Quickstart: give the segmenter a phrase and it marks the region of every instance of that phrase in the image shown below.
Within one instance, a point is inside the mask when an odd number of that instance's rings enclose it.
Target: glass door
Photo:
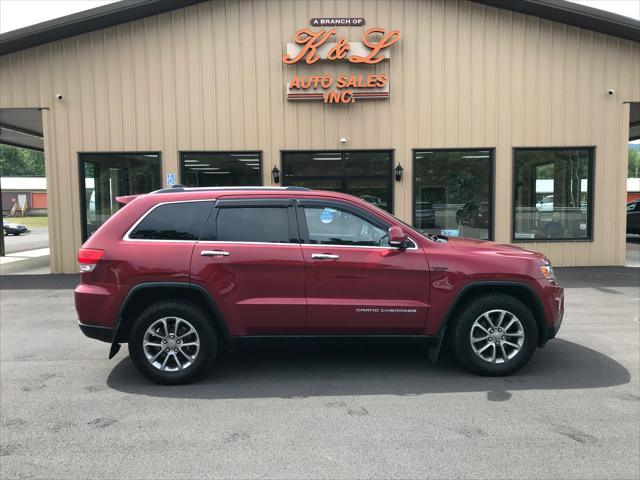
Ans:
[[[299,186],[314,189],[336,191],[350,194],[388,211],[393,213],[392,151],[345,151],[337,152],[299,151],[282,153],[283,185],[288,186]]]
[[[145,193],[161,188],[161,174],[160,155],[156,153],[103,153],[97,154],[82,153],[80,157],[80,193],[82,205],[82,233],[84,241],[102,224],[122,206],[116,201],[116,197],[121,196]]]

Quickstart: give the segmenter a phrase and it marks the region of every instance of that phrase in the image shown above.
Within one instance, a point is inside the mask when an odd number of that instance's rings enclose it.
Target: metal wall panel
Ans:
[[[81,243],[77,152],[155,150],[163,152],[163,173],[178,172],[179,150],[259,150],[263,152],[263,181],[270,184],[270,170],[280,162],[280,150],[311,149],[393,149],[406,174],[401,184],[395,183],[395,212],[406,221],[412,217],[412,148],[496,147],[495,238],[502,243],[511,239],[512,148],[518,146],[596,146],[594,241],[526,244],[549,255],[557,265],[612,265],[624,263],[626,143],[627,101],[640,101],[640,44],[463,0],[227,0],[214,0],[0,57],[0,107],[47,107],[43,113],[53,272],[76,272],[75,252]],[[281,56],[297,29],[309,26],[310,17],[365,17],[366,27],[338,27],[338,34],[358,42],[364,29],[375,26],[402,31],[402,39],[392,47],[391,61],[374,69],[389,74],[391,99],[342,105],[286,101],[284,83],[296,73],[320,69],[282,64]],[[358,72],[357,66],[324,64],[323,72]],[[610,87],[617,91],[613,97],[605,93]],[[341,136],[348,139],[346,146],[339,143]]]

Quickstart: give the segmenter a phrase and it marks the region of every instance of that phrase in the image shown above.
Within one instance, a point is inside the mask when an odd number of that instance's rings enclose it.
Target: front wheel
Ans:
[[[183,384],[193,381],[209,369],[217,353],[217,336],[211,321],[201,309],[192,303],[175,300],[164,300],[156,303],[146,308],[134,323],[128,344],[129,352],[133,362],[140,372],[152,381],[161,384]]]
[[[517,371],[527,364],[535,352],[538,334],[536,322],[531,312],[520,300],[505,294],[492,294],[475,298],[463,307],[455,321],[451,332],[453,352],[456,359],[464,367],[478,374],[489,376],[499,376],[508,375]]]

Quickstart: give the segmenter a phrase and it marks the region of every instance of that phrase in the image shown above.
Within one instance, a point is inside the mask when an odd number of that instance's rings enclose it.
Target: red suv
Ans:
[[[527,364],[536,348],[555,336],[561,323],[565,299],[548,260],[542,254],[492,242],[424,235],[369,202],[345,194],[296,188],[175,188],[117,199],[126,205],[101,226],[78,251],[81,281],[74,294],[81,329],[87,336],[111,343],[110,359],[126,341],[132,361],[145,376],[158,383],[175,384],[191,381],[209,368],[222,344],[230,345],[246,339],[271,336],[388,336],[424,339],[435,359],[445,338],[458,361],[466,368],[483,375],[507,375]]]

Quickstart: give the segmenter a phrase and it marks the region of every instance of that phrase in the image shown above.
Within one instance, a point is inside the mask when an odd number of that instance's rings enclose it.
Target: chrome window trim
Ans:
[[[331,248],[335,247],[348,248],[358,248],[394,250],[398,250],[398,247],[388,246],[374,246],[352,245],[326,244],[313,244],[294,242],[261,242],[239,241],[218,241],[205,240],[196,242],[199,244],[232,244],[255,245],[269,245],[288,246],[292,245],[301,246],[306,246],[322,248]],[[414,246],[404,249],[407,250],[418,250],[416,242],[413,239],[409,238],[413,245]]]
[[[158,203],[153,206],[139,218],[125,234],[122,241],[133,242],[152,242],[175,243],[197,243],[199,240],[176,240],[154,239],[136,239],[130,238],[130,235],[137,226],[152,212],[157,208],[164,205],[173,204],[184,203],[207,202],[215,203],[217,199],[196,199],[192,200],[182,200],[170,201]]]
[[[372,249],[370,248],[378,249],[395,250],[399,250],[399,247],[389,246],[375,246],[353,245],[329,244],[312,244],[304,243],[300,245],[307,246],[329,248],[337,247],[344,248],[365,248]],[[407,237],[411,242],[413,246],[403,250],[418,250],[417,244],[411,237]]]
[[[327,244],[312,244],[296,242],[261,242],[239,241],[222,241],[200,240],[175,240],[153,239],[136,239],[130,238],[131,232],[152,212],[157,208],[164,205],[182,203],[209,202],[215,203],[217,199],[195,199],[193,200],[180,200],[163,202],[155,204],[134,223],[124,235],[123,241],[130,242],[154,242],[165,243],[220,244],[268,245],[273,245],[286,246],[293,245],[330,248],[336,247],[349,248],[385,249],[386,250],[393,249],[397,250],[397,247],[389,246],[373,246],[351,245]],[[414,239],[408,236],[413,246],[404,250],[418,250],[417,243]]]
[[[297,246],[301,246],[299,242],[265,242],[243,241],[218,241],[206,240],[202,240],[197,242],[199,244],[204,244],[202,245],[211,244],[231,244],[254,245],[268,245],[289,246],[293,245]]]

